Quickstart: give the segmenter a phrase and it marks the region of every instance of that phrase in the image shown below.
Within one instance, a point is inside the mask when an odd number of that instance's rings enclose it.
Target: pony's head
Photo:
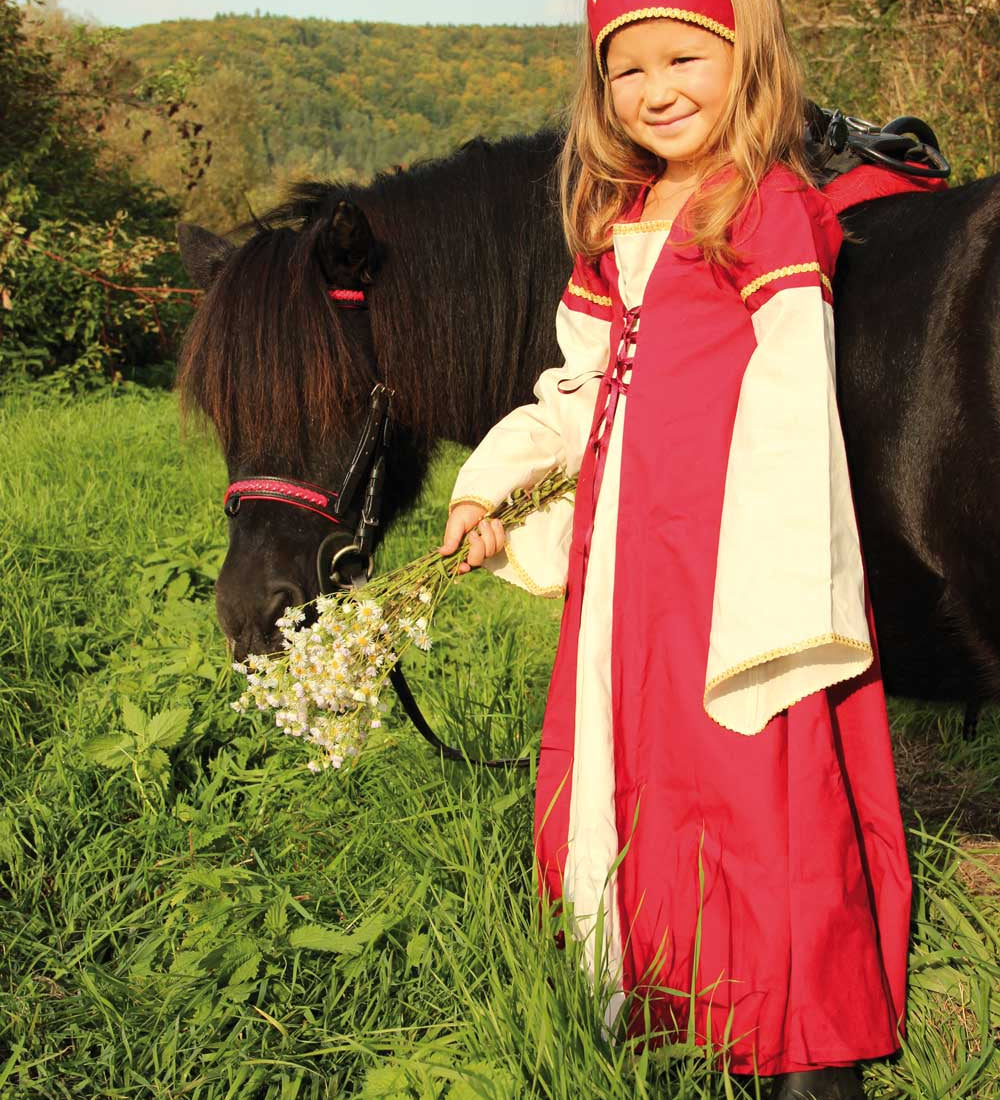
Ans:
[[[349,553],[360,519],[368,471],[362,469],[342,501],[342,516],[330,518],[363,435],[373,389],[381,379],[369,313],[363,306],[379,272],[383,255],[365,215],[355,203],[328,187],[300,185],[284,205],[254,224],[256,230],[240,247],[198,226],[182,225],[178,231],[181,254],[189,275],[206,291],[183,345],[179,383],[184,408],[204,414],[212,422],[225,455],[231,484],[290,479],[317,487],[325,507],[310,492],[271,497],[246,490],[228,499],[229,549],[216,586],[217,617],[237,656],[277,649],[280,640],[274,624],[286,606],[308,603],[320,593],[320,579],[338,553],[339,577],[347,584],[364,579],[364,555]],[[400,429],[386,460],[391,466],[382,519],[387,521],[405,501],[421,471],[411,432]]]
[[[233,483],[270,476],[308,482],[328,496],[342,487],[369,418],[373,389],[381,382],[394,391],[392,443],[387,452],[380,532],[417,497],[434,441],[443,438],[474,446],[505,411],[529,399],[536,374],[557,355],[551,320],[570,269],[552,199],[552,169],[561,139],[544,133],[492,144],[474,140],[449,157],[378,176],[364,187],[315,182],[294,185],[284,203],[243,229],[239,246],[195,226],[181,227],[181,253],[191,277],[206,291],[183,348],[179,383],[185,407],[205,413],[217,430]],[[318,594],[317,557],[324,540],[328,556],[336,551],[337,528],[320,514],[249,494],[230,518],[230,549],[216,586],[219,620],[237,655],[276,647],[275,620],[286,605],[307,602]],[[364,293],[366,310],[330,298],[330,291]]]

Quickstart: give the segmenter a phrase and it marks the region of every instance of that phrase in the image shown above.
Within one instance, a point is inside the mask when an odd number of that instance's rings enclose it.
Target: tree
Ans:
[[[49,44],[12,0],[0,0],[0,180],[0,389],[44,377],[48,384],[71,388],[147,375],[151,367],[169,357],[171,337],[177,326],[178,308],[167,294],[149,289],[174,276],[177,269],[171,242],[174,207],[148,186],[133,181],[118,158],[107,157],[102,132],[123,66],[115,66],[113,37],[72,28],[59,64]]]

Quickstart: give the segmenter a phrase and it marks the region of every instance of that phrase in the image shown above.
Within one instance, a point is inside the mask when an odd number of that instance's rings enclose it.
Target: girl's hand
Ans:
[[[443,543],[438,549],[443,556],[457,550],[464,535],[469,535],[469,550],[467,560],[459,566],[459,573],[468,573],[470,569],[481,565],[485,559],[498,553],[505,546],[505,533],[502,523],[496,519],[485,519],[485,508],[471,503],[458,503],[450,512],[445,529]]]

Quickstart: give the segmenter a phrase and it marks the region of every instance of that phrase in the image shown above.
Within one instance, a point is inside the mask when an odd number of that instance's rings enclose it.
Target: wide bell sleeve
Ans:
[[[737,227],[733,240],[741,261],[730,274],[735,292],[750,312],[756,344],[743,376],[730,449],[721,522],[704,701],[706,713],[721,725],[741,734],[757,734],[774,715],[810,694],[861,674],[874,658],[866,617],[864,571],[835,392],[834,328],[831,278],[842,235],[831,206],[819,192],[804,188],[788,171],[779,171],[763,181],[758,200]]]
[[[600,378],[608,364],[610,338],[611,300],[605,281],[596,266],[577,258],[569,284],[557,309],[556,334],[565,365],[543,371],[534,387],[535,402],[513,410],[490,430],[459,470],[448,509],[462,502],[473,502],[491,511],[516,488],[531,488],[553,468],[564,467],[570,475],[578,473],[591,426]],[[523,526],[507,533],[506,549],[485,561],[485,567],[497,576],[538,596],[562,597],[566,581],[573,512],[573,499],[567,498],[531,515]]]

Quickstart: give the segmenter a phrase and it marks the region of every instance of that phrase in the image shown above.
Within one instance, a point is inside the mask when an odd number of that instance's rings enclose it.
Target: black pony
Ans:
[[[446,438],[473,446],[508,409],[531,399],[531,386],[541,369],[559,363],[552,319],[570,269],[551,184],[558,138],[544,134],[492,144],[473,142],[448,159],[378,178],[368,188],[301,183],[240,248],[197,227],[181,227],[182,253],[190,274],[207,291],[185,343],[179,384],[185,403],[211,417],[225,452],[232,481],[272,474],[330,487],[338,485],[353,454],[372,387],[379,380],[396,390],[396,432],[389,456],[382,526],[414,500],[436,440]],[[938,193],[902,195],[861,204],[842,219],[854,238],[842,250],[835,283],[840,404],[887,685],[893,693],[929,698],[969,700],[1000,697],[1000,510],[1000,176]],[[274,622],[283,607],[317,595],[316,552],[332,525],[319,515],[266,500],[253,500],[230,523],[230,548],[216,587],[219,619],[237,654],[275,648]],[[327,295],[330,287],[366,292],[368,310],[343,309]]]

